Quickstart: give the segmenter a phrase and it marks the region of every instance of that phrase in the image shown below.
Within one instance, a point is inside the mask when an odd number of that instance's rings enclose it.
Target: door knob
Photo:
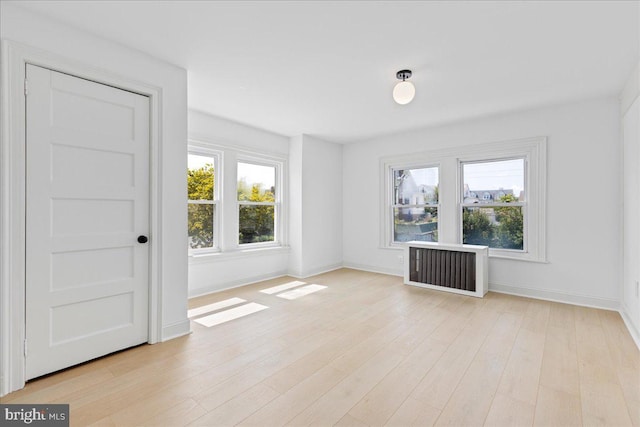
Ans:
[[[143,235],[139,235],[137,239],[138,243],[142,243],[141,244],[149,242],[148,241],[148,237]]]

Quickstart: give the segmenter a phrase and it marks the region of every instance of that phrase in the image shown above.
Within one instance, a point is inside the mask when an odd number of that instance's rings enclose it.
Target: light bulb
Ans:
[[[393,98],[397,104],[403,105],[407,104],[412,101],[415,95],[415,87],[411,82],[407,81],[404,81],[397,83],[393,90]]]

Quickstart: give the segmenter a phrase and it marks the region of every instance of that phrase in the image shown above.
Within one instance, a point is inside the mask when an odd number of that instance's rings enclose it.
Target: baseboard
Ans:
[[[582,295],[570,294],[544,289],[537,289],[498,284],[494,283],[489,283],[489,291],[544,300],[582,306],[615,311],[619,311],[620,307],[619,301],[615,300]]]
[[[171,324],[162,328],[162,336],[161,341],[167,341],[182,336],[187,335],[191,333],[190,322],[187,318],[185,320]]]
[[[299,272],[294,272],[290,270],[288,274],[290,276],[298,279],[302,279],[321,274],[326,273],[337,270],[344,267],[342,263],[338,263],[330,265],[316,268]]]
[[[378,273],[390,275],[404,277],[403,271],[401,266],[396,270],[394,269],[382,268],[374,266],[362,264],[354,263],[350,263],[346,262],[348,263],[343,263],[343,267],[358,270],[370,272],[374,273]]]
[[[640,351],[640,331],[636,327],[629,316],[623,305],[620,311],[620,314],[631,336]]]
[[[228,282],[222,284],[203,287],[188,291],[188,297],[193,298],[209,294],[228,290],[248,285],[262,281],[269,280],[289,275],[288,271],[280,271],[268,274],[249,277]]]

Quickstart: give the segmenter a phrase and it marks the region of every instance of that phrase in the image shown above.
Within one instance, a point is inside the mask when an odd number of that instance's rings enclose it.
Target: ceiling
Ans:
[[[230,2],[194,1],[57,1],[18,1],[21,6],[134,48],[188,70],[190,108],[288,136],[306,134],[341,143],[366,139],[374,136],[506,112],[602,96],[619,94],[638,59],[638,1],[505,2],[331,1],[242,1]],[[395,104],[391,96],[396,70],[411,68],[417,93],[414,102],[404,106]]]

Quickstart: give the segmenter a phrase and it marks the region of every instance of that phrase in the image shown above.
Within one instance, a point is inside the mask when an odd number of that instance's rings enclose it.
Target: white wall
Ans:
[[[189,111],[189,139],[225,146],[225,155],[236,150],[251,150],[260,154],[285,157],[288,161],[288,187],[286,202],[288,209],[286,247],[279,249],[269,249],[246,252],[231,251],[207,256],[189,257],[189,295],[194,296],[242,285],[286,274],[303,277],[342,266],[342,145],[324,141],[305,135],[289,138],[195,111]],[[235,172],[227,167],[224,171],[224,188],[232,190],[227,200],[234,198]],[[227,221],[223,235],[235,236],[234,224]],[[235,204],[226,203],[224,209],[235,209]],[[224,165],[235,163],[227,158]]]
[[[222,144],[261,152],[287,156],[289,152],[289,138],[284,136],[280,135],[204,113],[197,111],[189,110],[188,115],[188,130],[189,138],[203,138],[209,140],[216,141]]]
[[[0,37],[15,41],[118,76],[161,88],[162,94],[161,162],[162,208],[161,236],[151,236],[161,247],[161,258],[162,270],[161,285],[163,339],[189,332],[189,324],[186,317],[187,299],[187,289],[186,236],[184,232],[186,225],[186,212],[182,205],[186,197],[184,170],[186,166],[187,108],[187,75],[185,70],[148,56],[143,53],[75,29],[6,3],[1,3]]]
[[[295,136],[290,139],[289,160],[289,232],[291,252],[289,260],[288,269],[293,275],[301,277],[303,269],[303,163],[303,145],[304,135]]]
[[[231,251],[197,257],[189,257],[188,278],[190,296],[196,296],[287,274],[290,250],[286,248],[264,249],[252,251]],[[256,153],[285,158],[289,157],[289,138],[195,111],[189,111],[189,139],[225,146],[225,166],[235,165],[236,150],[251,151]],[[236,169],[231,167],[223,167],[224,200],[235,200]],[[225,229],[221,232],[227,242],[227,249],[235,246],[237,233],[234,222],[224,221]],[[223,203],[223,213],[227,219],[233,217],[236,207],[235,203]]]
[[[542,136],[548,136],[547,243],[547,264],[501,259],[490,259],[490,288],[526,295],[610,308],[618,308],[621,264],[621,224],[619,200],[622,195],[620,175],[621,157],[619,105],[615,98],[607,98],[486,118],[423,130],[386,136],[344,146],[344,194],[344,265],[400,275],[402,271],[399,251],[379,248],[380,212],[380,172],[379,159],[384,156],[403,154],[442,148]]]
[[[292,254],[289,266],[291,275],[302,277],[337,268],[342,266],[342,189],[343,185],[342,172],[342,145],[324,141],[305,135],[291,138],[290,160],[291,200],[291,238]]]
[[[621,304],[621,311],[631,333],[640,348],[640,97],[640,66],[634,70],[621,96],[621,104],[623,135],[623,213],[624,217],[623,250],[623,270]]]

